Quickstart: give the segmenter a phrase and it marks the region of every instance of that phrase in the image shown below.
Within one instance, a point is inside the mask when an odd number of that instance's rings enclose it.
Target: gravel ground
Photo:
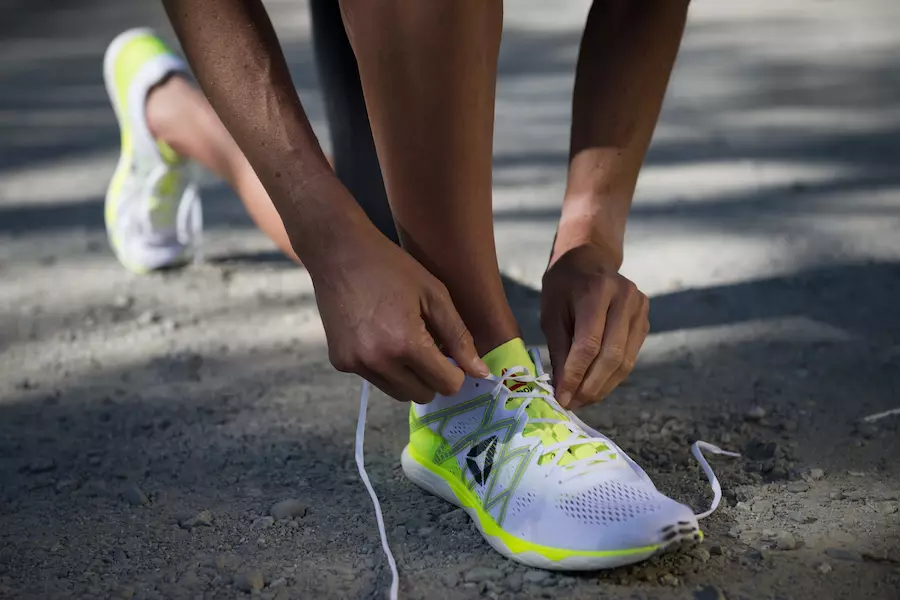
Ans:
[[[742,458],[713,461],[726,495],[722,508],[704,523],[707,540],[692,551],[605,573],[554,574],[522,568],[491,551],[460,511],[405,482],[397,459],[405,441],[405,408],[379,395],[373,398],[367,432],[367,459],[401,571],[403,598],[900,598],[900,414],[866,422],[864,417],[900,406],[900,119],[896,101],[900,91],[900,6],[891,0],[852,3],[760,0],[733,3],[695,2],[683,51],[639,189],[629,233],[625,272],[652,296],[652,333],[633,378],[602,405],[584,410],[583,418],[608,433],[648,470],[664,491],[700,509],[710,501],[709,490],[687,449],[700,438],[743,452]],[[382,598],[389,583],[370,503],[352,462],[359,381],[331,370],[308,276],[276,255],[229,192],[210,178],[205,188],[210,259],[203,265],[147,277],[131,277],[114,264],[102,228],[102,194],[117,157],[117,130],[101,84],[101,55],[108,40],[125,27],[149,24],[167,30],[157,4],[87,0],[67,9],[50,2],[12,0],[12,18],[0,20],[0,457],[0,598]],[[508,292],[529,343],[541,344],[537,314],[540,275],[553,233],[563,183],[570,83],[585,2],[559,4],[524,0],[508,2],[498,104],[495,186],[497,236]],[[323,132],[303,3],[270,2],[301,93],[318,131]]]

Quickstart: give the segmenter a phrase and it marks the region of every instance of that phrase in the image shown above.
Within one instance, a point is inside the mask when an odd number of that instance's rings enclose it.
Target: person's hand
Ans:
[[[335,250],[327,266],[312,274],[319,311],[324,324],[331,363],[340,371],[357,373],[389,395],[401,401],[430,402],[436,392],[445,395],[456,394],[464,381],[464,372],[477,377],[487,377],[490,371],[477,354],[472,337],[458,314],[444,285],[409,255],[368,225],[344,237],[347,242]],[[454,366],[439,349],[439,344],[460,366]]]
[[[569,409],[574,409],[604,398],[627,377],[633,368],[639,351],[649,331],[649,300],[632,282],[618,273],[615,265],[597,248],[585,245],[571,249],[551,263],[543,278],[541,309],[541,324],[548,343],[557,398],[561,405]]]

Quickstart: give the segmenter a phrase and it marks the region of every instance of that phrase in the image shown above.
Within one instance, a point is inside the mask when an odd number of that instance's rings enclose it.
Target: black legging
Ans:
[[[336,174],[362,207],[370,219],[384,235],[397,242],[398,237],[386,194],[366,109],[356,60],[342,21],[338,0],[311,0],[310,5],[314,50],[332,144],[333,163]]]

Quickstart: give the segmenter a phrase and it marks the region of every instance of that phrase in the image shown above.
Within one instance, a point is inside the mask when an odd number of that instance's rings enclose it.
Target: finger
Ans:
[[[420,344],[418,349],[407,361],[406,366],[418,376],[431,390],[445,396],[457,394],[464,381],[465,376],[462,370],[453,365],[436,346],[430,335],[423,333],[426,339]]]
[[[628,377],[633,370],[641,348],[650,330],[649,320],[647,319],[646,314],[641,314],[633,321],[629,331],[629,336],[625,348],[625,356],[621,366],[609,379],[600,393],[600,398],[605,398]]]
[[[562,406],[572,408],[571,404],[587,373],[601,349],[609,304],[609,299],[605,294],[600,297],[599,303],[585,306],[580,310],[576,310],[575,328],[572,345],[563,368],[563,373],[560,383],[560,388],[557,393],[557,399]]]
[[[630,325],[630,316],[626,302],[619,301],[613,304],[607,315],[601,347],[585,376],[573,399],[573,406],[577,408],[594,402],[602,398],[601,393],[610,377],[621,367],[625,354],[625,348],[628,340]]]
[[[557,317],[549,321],[542,328],[546,339],[551,362],[551,366],[553,375],[553,385],[557,388],[559,388],[562,375],[572,342],[572,336],[570,328],[566,324],[562,317]]]
[[[455,308],[446,290],[441,290],[430,295],[426,300],[422,308],[430,329],[436,336],[437,340],[463,371],[475,377],[484,378],[489,376],[490,372],[487,366],[478,355],[472,337]]]
[[[388,373],[378,373],[367,368],[361,369],[360,374],[388,395],[401,402],[414,402],[420,404],[430,403],[434,395],[433,391],[410,370],[401,365]]]

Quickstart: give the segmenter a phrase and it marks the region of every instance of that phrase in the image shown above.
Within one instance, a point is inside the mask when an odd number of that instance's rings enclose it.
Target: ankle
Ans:
[[[147,96],[145,106],[145,114],[149,130],[154,139],[163,141],[171,145],[178,130],[178,123],[184,120],[184,114],[190,105],[186,100],[189,93],[196,93],[192,86],[182,77],[177,74],[171,74],[151,89]]]

